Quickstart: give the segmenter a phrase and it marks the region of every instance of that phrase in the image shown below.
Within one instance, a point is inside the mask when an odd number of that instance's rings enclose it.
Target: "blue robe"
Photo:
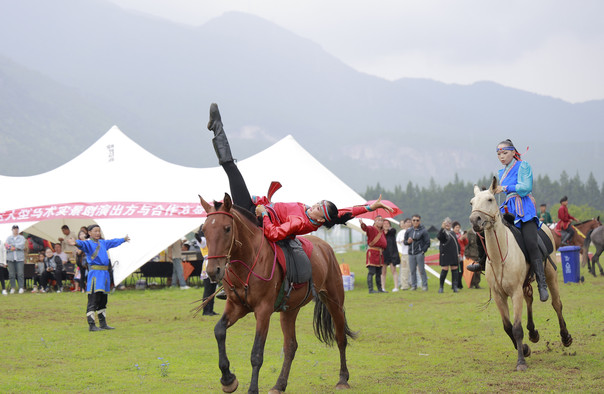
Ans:
[[[506,200],[500,208],[502,214],[505,213],[505,207],[515,218],[514,224],[520,229],[522,222],[527,222],[533,220],[539,225],[536,208],[536,204],[532,195],[533,177],[531,166],[525,161],[518,161],[514,158],[505,168],[499,171],[499,181],[501,185],[506,187]]]
[[[107,252],[108,249],[119,246],[126,241],[123,237],[109,240],[99,239],[98,243],[90,239],[82,241],[77,239],[76,243],[77,247],[85,253],[89,269],[88,268],[87,285],[87,291],[89,294],[95,292],[110,292],[110,274],[108,270],[110,262]],[[95,251],[99,243],[100,247],[96,257],[92,261],[91,258]],[[104,269],[95,269],[95,266],[100,266]]]

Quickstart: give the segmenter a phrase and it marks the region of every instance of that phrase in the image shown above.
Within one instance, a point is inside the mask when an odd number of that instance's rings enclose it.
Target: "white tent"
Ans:
[[[3,192],[0,201],[0,236],[4,238],[11,234],[12,224],[18,224],[22,230],[55,242],[62,234],[60,228],[66,223],[74,233],[84,224],[99,223],[106,238],[131,237],[131,242],[110,250],[110,256],[114,265],[114,279],[117,284],[149,260],[182,236],[199,227],[205,215],[199,204],[198,193],[208,200],[221,200],[229,190],[227,177],[221,168],[193,168],[180,166],[164,161],[149,153],[126,136],[115,125],[87,150],[66,164],[43,174],[25,177],[0,176]],[[298,144],[293,137],[288,136],[258,154],[237,163],[252,195],[265,195],[271,181],[278,180],[284,185],[273,197],[273,201],[298,201],[311,204],[322,199],[329,199],[340,207],[362,204],[364,199],[323,166]]]

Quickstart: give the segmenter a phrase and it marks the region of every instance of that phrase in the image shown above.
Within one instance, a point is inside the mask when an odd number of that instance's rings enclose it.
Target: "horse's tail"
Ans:
[[[326,292],[319,292],[315,298],[315,304],[313,320],[314,331],[317,338],[322,342],[332,347],[335,339],[335,331],[332,317],[326,305],[327,297]],[[345,335],[351,339],[355,339],[357,335],[349,327],[345,316],[345,312],[342,307],[342,312],[344,319]]]

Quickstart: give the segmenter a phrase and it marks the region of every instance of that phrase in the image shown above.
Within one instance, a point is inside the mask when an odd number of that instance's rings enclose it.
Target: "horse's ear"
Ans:
[[[494,194],[494,192],[498,185],[498,181],[497,177],[493,176],[491,184],[489,188],[489,191]]]
[[[474,194],[475,196],[481,191],[479,187],[476,185],[474,185]]]
[[[209,213],[215,211],[214,207],[212,206],[204,200],[201,196],[202,195],[198,195],[200,199],[200,202],[206,213]]]
[[[231,209],[233,204],[230,195],[227,193],[225,193],[223,201],[224,210],[228,213]]]

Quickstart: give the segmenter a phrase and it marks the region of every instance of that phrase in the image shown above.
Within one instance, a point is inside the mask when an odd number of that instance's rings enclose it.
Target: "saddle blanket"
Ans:
[[[277,260],[282,269],[285,277],[287,273],[287,264],[284,249],[277,243],[272,243],[277,255]],[[302,248],[309,261],[313,250],[313,244],[309,240],[304,237],[295,237],[302,244]]]

